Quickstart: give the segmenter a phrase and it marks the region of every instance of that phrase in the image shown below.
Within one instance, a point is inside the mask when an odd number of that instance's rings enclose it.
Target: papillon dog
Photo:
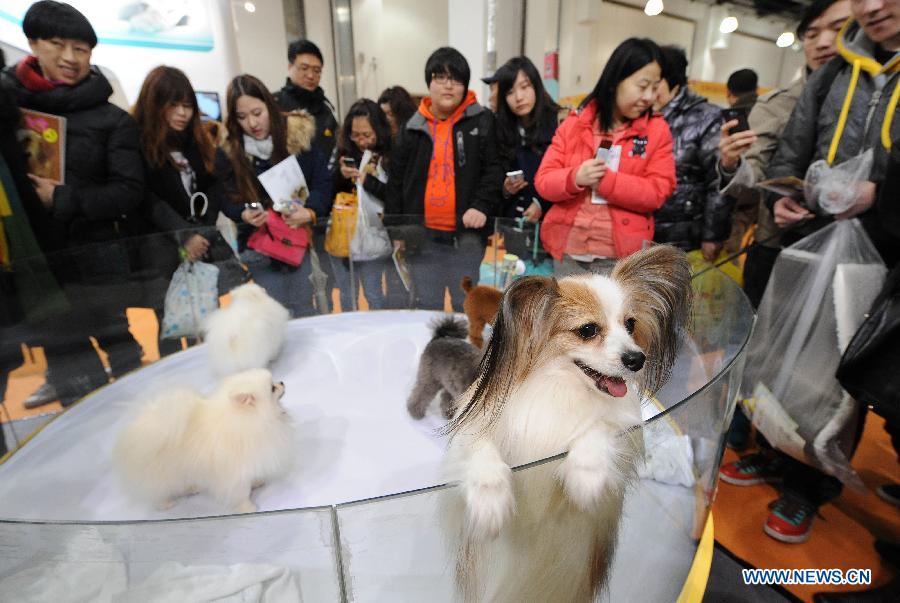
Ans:
[[[264,288],[254,283],[247,283],[231,290],[231,303],[210,315],[205,324],[205,341],[213,370],[222,376],[254,368],[266,368],[278,355],[282,347],[287,323],[290,317],[287,309],[267,294]]]
[[[208,492],[227,509],[239,513],[255,512],[257,506],[250,500],[251,490],[286,473],[294,456],[294,431],[288,415],[279,402],[284,392],[283,383],[273,383],[271,373],[264,369],[254,369],[227,377],[216,392],[207,398],[188,388],[164,392],[144,406],[120,434],[114,452],[114,464],[129,494],[162,510],[172,507],[180,496]]]
[[[458,412],[446,429],[451,437],[446,463],[447,477],[459,486],[446,500],[443,516],[456,556],[456,582],[465,601],[592,601],[604,584],[615,547],[625,491],[643,454],[640,407],[642,394],[654,393],[667,379],[676,356],[680,331],[687,326],[691,302],[690,270],[684,253],[670,246],[656,246],[620,260],[609,276],[590,274],[563,278],[529,277],[516,281],[505,293],[476,381],[461,398]],[[510,468],[565,452],[564,458],[514,474]]]

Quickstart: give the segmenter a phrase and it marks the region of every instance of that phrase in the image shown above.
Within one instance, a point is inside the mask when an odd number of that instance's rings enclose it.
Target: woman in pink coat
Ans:
[[[541,242],[554,259],[555,273],[559,276],[584,271],[607,272],[617,259],[637,251],[653,239],[653,214],[675,190],[676,184],[672,137],[664,118],[651,112],[661,73],[662,56],[659,47],[652,40],[631,38],[619,45],[611,56],[593,90],[582,103],[559,127],[535,177],[538,194],[553,204],[546,215],[541,231]]]

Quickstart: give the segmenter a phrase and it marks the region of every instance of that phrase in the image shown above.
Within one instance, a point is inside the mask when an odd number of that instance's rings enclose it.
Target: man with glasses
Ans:
[[[316,124],[316,135],[313,143],[326,157],[330,157],[334,148],[338,126],[334,113],[334,106],[326,97],[320,83],[324,60],[320,50],[312,41],[301,39],[290,44],[288,48],[288,77],[284,87],[275,94],[276,100],[284,111],[306,110],[314,117]]]
[[[397,242],[398,247],[409,243],[409,262],[414,283],[417,308],[444,310],[445,288],[449,287],[454,311],[461,311],[464,295],[459,283],[464,275],[477,280],[492,222],[488,219],[496,214],[504,175],[497,155],[494,115],[478,103],[474,92],[468,89],[470,70],[466,60],[456,48],[444,47],[435,51],[427,60],[424,73],[430,94],[422,100],[418,110],[399,132],[391,160],[385,205],[386,213],[424,216],[424,236]]]

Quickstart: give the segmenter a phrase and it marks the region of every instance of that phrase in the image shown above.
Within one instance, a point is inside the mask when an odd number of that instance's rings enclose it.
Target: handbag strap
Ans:
[[[209,204],[208,198],[205,193],[199,191],[192,194],[189,201],[190,211],[191,215],[190,216],[191,221],[195,222],[200,218],[206,215]],[[198,197],[202,198],[203,204],[202,209],[198,215],[196,211],[195,202]]]

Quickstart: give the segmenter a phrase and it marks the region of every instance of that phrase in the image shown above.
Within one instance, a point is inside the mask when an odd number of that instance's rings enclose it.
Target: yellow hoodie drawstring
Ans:
[[[888,104],[882,127],[881,136],[881,140],[884,147],[890,152],[892,148],[891,129],[893,118],[900,100],[900,77],[898,77],[892,95]]]
[[[847,121],[853,97],[858,81],[861,69],[861,61],[855,59],[853,66],[850,82],[848,86],[847,92],[839,118],[834,136],[832,140],[827,159],[829,166],[834,162],[842,135]]]

